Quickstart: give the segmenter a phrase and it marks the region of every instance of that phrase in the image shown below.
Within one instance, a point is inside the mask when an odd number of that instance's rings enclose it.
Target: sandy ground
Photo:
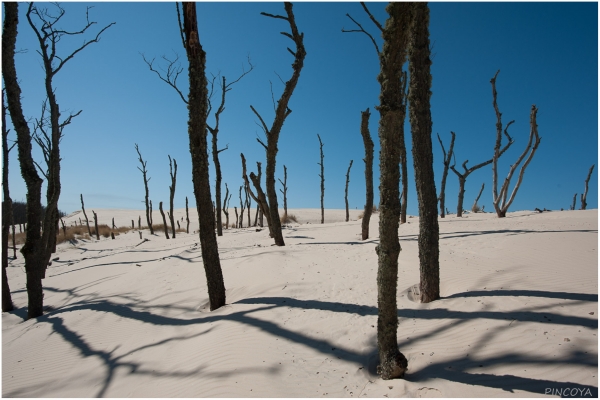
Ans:
[[[405,380],[383,381],[376,376],[377,266],[378,214],[371,219],[372,240],[360,241],[359,210],[352,210],[350,222],[344,222],[344,210],[326,210],[326,224],[320,225],[320,210],[292,209],[299,222],[284,228],[285,247],[274,247],[266,229],[229,229],[218,240],[229,304],[210,313],[198,234],[179,234],[172,240],[145,231],[143,244],[137,231],[106,239],[61,244],[44,281],[46,314],[36,320],[25,320],[27,300],[22,256],[10,262],[8,277],[17,311],[2,314],[2,395],[8,397],[544,397],[563,393],[598,396],[598,210],[537,213],[525,211],[511,213],[502,220],[491,214],[468,214],[461,219],[451,215],[440,221],[441,300],[422,305],[414,300],[413,289],[419,279],[417,239],[419,218],[412,217],[399,230],[401,245],[398,283],[399,347],[410,363]],[[96,210],[101,223],[130,225],[143,211]],[[192,231],[198,228],[195,211],[190,214]],[[80,213],[67,217],[67,225],[79,219]],[[186,210],[176,210],[178,220]]]

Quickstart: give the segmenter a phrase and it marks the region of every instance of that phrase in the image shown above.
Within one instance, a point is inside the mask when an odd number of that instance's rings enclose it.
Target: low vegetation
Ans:
[[[280,219],[281,223],[285,223],[298,222],[297,218],[294,214],[290,214],[284,213],[284,215],[279,217],[281,218]]]

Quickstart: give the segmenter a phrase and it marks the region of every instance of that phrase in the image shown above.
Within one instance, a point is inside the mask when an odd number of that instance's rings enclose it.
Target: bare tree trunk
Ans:
[[[114,216],[112,219],[112,229],[116,229],[116,227],[114,221]],[[61,220],[62,222],[62,219]]]
[[[242,193],[243,186],[240,186],[239,190],[240,208],[240,217],[239,224],[238,228],[243,228],[244,210],[245,210],[244,206],[244,202],[243,202],[241,193]]]
[[[279,180],[283,187],[283,191],[281,188],[280,191],[283,195],[284,205],[284,214],[286,217],[288,213],[287,208],[287,169],[285,165],[284,166],[284,181]],[[257,214],[258,216],[258,212],[257,210]]]
[[[260,206],[257,204],[256,208],[256,212],[255,216],[254,225],[252,226],[256,227],[258,222],[258,218],[260,210]]]
[[[171,163],[171,157],[169,156],[170,171],[170,175],[172,184],[169,188],[170,192],[170,210],[169,217],[171,225],[172,231],[172,237],[175,238],[176,236],[176,232],[174,220],[174,199],[176,186],[177,168],[177,164],[175,159],[173,157],[173,163]]]
[[[420,265],[420,301],[426,303],[436,300],[440,297],[439,280],[439,231],[437,214],[437,197],[434,177],[431,132],[432,125],[430,105],[431,87],[429,31],[429,9],[427,3],[413,3],[414,20],[411,31],[411,41],[409,57],[410,88],[409,92],[410,112],[410,119],[412,134],[414,167],[419,207],[419,236],[418,241]]]
[[[162,217],[165,235],[166,239],[169,239],[168,228],[167,222],[165,216],[162,206],[162,202],[163,201],[159,202],[159,209]]]
[[[499,193],[497,187],[497,161],[500,156],[500,149],[502,134],[502,129],[501,114],[497,105],[496,78],[500,71],[499,70],[491,80],[493,96],[493,106],[497,117],[497,121],[496,125],[497,131],[495,150],[493,161],[493,204],[499,218],[505,217],[507,211],[514,199],[522,181],[524,174],[526,168],[532,159],[538,147],[541,140],[538,133],[536,120],[537,110],[536,106],[532,105],[530,116],[530,134],[528,143],[524,151],[514,164],[513,163]],[[519,165],[528,153],[527,159],[520,170],[517,182],[514,187],[510,198],[507,200],[509,185],[513,175]],[[504,130],[505,135],[511,140],[507,132],[508,128],[514,121],[509,122]]]
[[[238,207],[234,207],[235,214],[236,216],[236,220],[235,227],[238,228],[238,224],[239,218],[237,208]]]
[[[215,310],[225,305],[226,299],[225,288],[218,250],[218,246],[214,227],[215,223],[213,214],[211,210],[211,198],[206,133],[207,135],[207,126],[206,122],[208,101],[207,82],[205,74],[206,54],[201,45],[198,32],[196,10],[196,3],[183,2],[183,21],[185,37],[185,47],[189,63],[189,118],[188,129],[190,140],[190,150],[192,161],[192,175],[199,220],[202,255],[207,281],[210,309]]]
[[[320,167],[320,173],[319,177],[321,178],[321,224],[324,224],[324,193],[325,189],[324,180],[325,182],[324,175],[324,163],[323,161],[324,157],[323,148],[323,144],[322,142],[319,134],[317,134],[319,140],[320,146],[320,163],[316,163],[321,166]]]
[[[153,209],[152,202],[150,199],[149,204],[149,219],[150,225],[149,225],[151,232],[152,235],[153,233],[153,219],[152,214],[153,216]]]
[[[478,195],[476,198],[471,210],[473,212],[479,212],[478,201],[480,198],[484,189],[485,185],[485,183],[482,183],[482,186]]]
[[[83,196],[81,193],[80,196],[82,206],[82,210],[86,221],[86,225],[88,230],[88,234],[90,237],[91,239],[92,235],[91,230],[89,225],[89,221],[87,215],[85,211],[84,205]]]
[[[141,216],[139,216],[138,219],[138,230],[141,230]]]
[[[189,222],[190,224],[189,215],[188,202],[188,198],[186,195],[186,233],[190,234],[189,233]]]
[[[373,159],[374,145],[369,130],[368,126],[370,115],[369,107],[365,111],[361,112],[361,127],[360,129],[364,144],[365,150],[365,156],[364,160],[365,164],[366,199],[366,200],[361,228],[362,240],[365,240],[369,238],[369,228],[370,218],[372,214],[373,206]]]
[[[460,175],[459,178],[459,190],[458,194],[457,211],[457,217],[462,217],[464,197],[465,188],[465,184],[466,180],[464,176]]]
[[[251,202],[249,194],[247,189],[244,184],[245,200],[245,205],[247,212],[248,227],[251,227]]]
[[[348,188],[350,179],[350,170],[352,166],[353,162],[353,160],[351,160],[349,166],[346,177],[345,196],[346,216],[346,222],[350,221],[349,220],[349,214],[348,195]]]
[[[97,240],[100,240],[98,225],[97,219],[97,215],[94,210],[92,210],[94,219],[95,228],[95,232]]]
[[[229,192],[227,184],[225,184],[226,188],[226,192],[225,197],[223,204],[223,213],[225,214],[226,218],[225,229],[229,229],[229,216],[228,207],[231,197],[231,196]]]
[[[62,217],[60,220],[62,227],[63,231],[63,235],[66,240],[66,227],[63,220],[62,221]]]
[[[2,311],[7,312],[12,311],[14,307],[8,282],[7,274],[8,262],[8,249],[9,231],[12,220],[12,201],[10,197],[8,181],[9,152],[14,145],[9,148],[8,143],[8,131],[6,123],[6,107],[4,103],[4,90],[2,96],[2,146],[3,156],[2,181],[4,201],[2,203],[2,291]],[[15,242],[13,232],[13,247]]]
[[[269,228],[270,236],[273,237],[273,233],[271,221],[271,215],[269,211],[269,206],[265,195],[260,185],[261,169],[261,163],[257,161],[258,174],[258,178],[254,173],[250,173],[250,177],[257,192],[255,196],[251,189],[246,172],[246,160],[242,152],[241,155],[243,174],[242,176],[244,180],[245,184],[248,189],[250,194],[261,209],[261,227],[262,225],[262,216],[263,214],[267,216],[267,219]]]
[[[570,210],[575,210],[576,201],[577,197],[577,193],[575,193],[573,197],[572,205],[571,206]]]
[[[589,172],[585,181],[585,190],[583,194],[581,196],[581,210],[586,210],[587,204],[586,199],[587,201],[588,186],[595,164],[590,167],[590,168]]]
[[[144,183],[145,189],[145,197],[146,215],[147,223],[149,227],[151,234],[154,234],[154,229],[153,231],[151,212],[152,214],[151,207],[151,203],[149,203],[149,194],[148,183],[151,178],[147,178],[147,169],[146,167],[147,163],[143,159],[136,142],[135,147],[139,157],[139,161],[143,168],[137,167],[142,172],[143,176]]]
[[[376,248],[378,256],[378,272],[377,276],[378,298],[377,340],[379,352],[380,363],[377,370],[384,380],[403,377],[408,365],[407,359],[398,351],[397,334],[398,321],[397,310],[397,300],[398,257],[401,250],[398,238],[398,231],[400,215],[399,190],[400,158],[400,131],[403,127],[404,118],[402,114],[404,98],[403,94],[406,83],[406,75],[402,73],[402,67],[406,59],[408,40],[408,28],[411,20],[409,3],[389,3],[385,10],[390,14],[383,30],[384,45],[380,58],[381,71],[378,77],[381,88],[379,112],[380,112],[379,133],[381,147],[380,156],[380,221],[379,225],[380,243]]]
[[[455,133],[451,131],[451,140],[449,149],[447,155],[443,143],[438,133],[437,136],[443,152],[443,160],[444,168],[441,183],[441,188],[440,193],[438,198],[439,202],[440,212],[440,217],[443,218],[445,217],[445,189],[448,172],[453,153],[453,149],[455,141]]]
[[[286,118],[291,113],[291,109],[287,106],[297,84],[303,64],[306,53],[303,43],[303,34],[299,33],[297,28],[293,11],[293,7],[291,3],[285,1],[284,5],[287,16],[274,15],[262,12],[261,14],[269,17],[286,20],[290,26],[291,34],[285,33],[285,35],[293,40],[296,46],[296,51],[288,50],[294,55],[294,61],[292,65],[293,71],[293,75],[285,84],[285,88],[280,98],[277,102],[277,106],[273,123],[270,129],[267,126],[262,118],[254,108],[250,106],[252,110],[260,120],[267,139],[267,145],[262,144],[265,147],[267,155],[266,178],[266,187],[268,199],[268,209],[270,213],[270,221],[271,233],[277,246],[284,246],[285,244],[282,233],[280,217],[279,216],[277,195],[275,183],[276,158],[278,150],[277,146],[280,133]]]

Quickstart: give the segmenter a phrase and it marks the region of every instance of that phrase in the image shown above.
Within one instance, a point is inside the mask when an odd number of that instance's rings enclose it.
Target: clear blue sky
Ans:
[[[536,103],[541,144],[529,167],[511,211],[536,208],[568,209],[574,194],[583,192],[587,169],[598,161],[598,3],[431,3],[430,31],[433,48],[432,118],[435,179],[438,192],[442,173],[442,153],[435,134],[439,133],[448,148],[451,130],[457,134],[455,148],[457,168],[468,158],[470,167],[492,157],[495,138],[495,123],[490,80],[499,68],[498,101],[504,123],[516,119],[510,131],[516,142],[501,159],[499,177],[503,180],[510,166],[524,149],[528,138],[530,106]],[[179,54],[184,69],[188,65],[178,32],[175,3],[63,3],[67,11],[63,28],[79,28],[84,21],[85,5],[94,4],[90,17],[101,26],[116,21],[100,40],[69,62],[54,80],[61,111],[84,111],[66,128],[62,146],[62,192],[58,208],[68,213],[80,208],[79,194],[83,193],[87,208],[143,208],[144,189],[134,144],[138,143],[149,169],[151,198],[157,209],[159,201],[169,202],[168,154],[179,162],[175,208],[184,207],[186,195],[194,206],[187,128],[187,108],[175,91],[150,72],[139,53],[151,58]],[[350,13],[381,42],[380,35],[358,3],[295,3],[294,10],[299,30],[305,34],[306,61],[289,107],[293,110],[281,132],[276,176],[283,179],[283,164],[288,168],[289,208],[319,208],[320,202],[318,132],[323,139],[325,156],[325,208],[344,208],[345,175],[350,159],[354,159],[349,192],[350,208],[362,208],[365,202],[364,149],[359,129],[361,110],[371,109],[370,129],[375,143],[375,202],[378,202],[378,85],[376,78],[380,66],[373,45],[364,34],[340,32],[355,27],[345,14]],[[256,68],[228,92],[219,138],[220,148],[228,144],[230,149],[220,154],[224,180],[235,193],[230,206],[239,205],[237,190],[242,183],[240,153],[244,153],[252,171],[256,161],[265,161],[264,149],[254,138],[265,138],[249,105],[255,106],[270,126],[274,115],[269,80],[277,100],[284,88],[276,73],[285,81],[290,78],[292,57],[285,48],[293,43],[278,32],[290,30],[285,21],[262,17],[259,12],[284,14],[282,3],[197,3],[200,38],[207,55],[207,73],[224,74],[230,81],[240,74],[248,54]],[[28,51],[17,55],[17,72],[22,86],[25,115],[38,118],[44,96],[41,63],[32,32],[25,17],[26,4],[21,3],[17,48]],[[492,212],[491,171],[490,165],[468,176],[464,206],[469,209],[483,181],[487,184],[480,203]],[[25,200],[26,189],[19,170],[16,149],[10,153],[10,187],[12,199]],[[409,153],[409,185],[408,214],[418,214],[412,164],[410,127],[406,124],[406,142]],[[458,178],[450,171],[446,189],[447,209],[456,212]],[[598,175],[596,168],[589,186],[588,208],[597,208]],[[382,24],[386,20],[385,3],[369,3],[371,11]],[[81,42],[60,42],[63,54]],[[187,93],[187,72],[180,77],[181,88]]]

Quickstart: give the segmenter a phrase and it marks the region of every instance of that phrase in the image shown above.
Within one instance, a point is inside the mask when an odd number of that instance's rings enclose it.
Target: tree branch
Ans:
[[[361,32],[365,34],[370,38],[372,42],[375,47],[378,57],[380,53],[380,52],[379,48],[375,40],[372,35],[365,30],[364,29],[360,23],[359,23],[355,20],[347,13],[346,16],[352,20],[360,29],[358,30],[346,30],[342,27],[342,32],[344,33]]]

